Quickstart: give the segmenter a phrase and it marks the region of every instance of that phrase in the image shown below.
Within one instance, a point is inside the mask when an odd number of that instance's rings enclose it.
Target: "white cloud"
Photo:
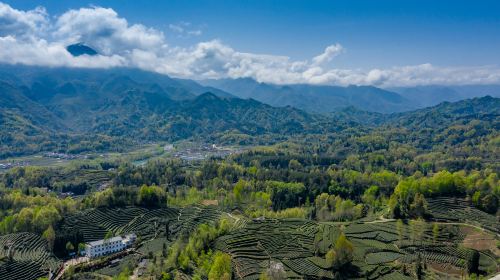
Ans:
[[[317,56],[312,59],[313,63],[313,64],[318,65],[323,64],[329,62],[335,57],[339,55],[343,50],[343,47],[339,44],[334,44],[336,45],[331,45],[327,47],[323,53]]]
[[[171,31],[178,34],[177,35],[178,37],[187,38],[193,36],[199,36],[203,33],[201,29],[195,29],[191,28],[191,23],[182,21],[176,24],[169,24],[168,26]]]
[[[163,33],[156,30],[139,24],[129,25],[125,18],[120,18],[114,10],[98,7],[91,8],[82,8],[78,10],[71,10],[60,16],[55,24],[55,28],[54,35],[60,40],[68,43],[81,42],[87,42],[98,49],[101,53],[108,55],[126,52],[135,49],[160,49],[166,47],[165,39]]]
[[[169,24],[169,28],[173,31],[178,33],[182,33],[184,32],[184,28],[182,26],[174,24]]]
[[[436,84],[485,84],[500,83],[500,70],[498,66],[464,67],[439,67],[428,64],[394,67],[386,69],[337,69],[331,66],[333,59],[345,50],[340,44],[329,45],[322,53],[307,60],[296,61],[286,56],[280,56],[240,52],[217,40],[201,42],[187,48],[169,46],[165,37],[161,31],[138,24],[131,24],[110,8],[92,7],[70,10],[57,17],[50,17],[43,7],[23,12],[0,2],[0,63],[54,66],[107,68],[120,66],[133,67],[178,77],[198,79],[213,78],[235,78],[250,77],[262,82],[281,84],[302,83],[340,85],[349,85],[406,86]],[[100,55],[72,57],[66,50],[66,46],[78,42],[84,42],[97,50]],[[190,23],[182,22],[168,26],[171,31],[186,36],[200,35],[201,31],[192,28]]]
[[[125,60],[121,57],[116,55],[108,56],[101,56],[101,55],[93,57],[85,56],[74,57],[65,50],[65,45],[57,43],[50,43],[44,40],[20,41],[11,35],[6,37],[0,37],[0,49],[9,51],[4,51],[0,52],[0,61],[15,64],[54,66],[81,67],[106,68],[121,66],[125,66]]]
[[[189,35],[196,36],[200,36],[202,33],[202,31],[200,30],[191,30],[186,33]]]
[[[37,7],[36,9],[28,11],[22,11],[14,9],[8,5],[0,2],[0,36],[18,36],[23,37],[26,35],[44,32],[47,27],[49,23],[48,16],[45,9],[42,7]]]

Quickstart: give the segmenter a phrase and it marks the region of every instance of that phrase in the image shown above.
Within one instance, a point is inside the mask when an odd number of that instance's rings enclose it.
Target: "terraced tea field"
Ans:
[[[449,222],[464,222],[477,225],[487,229],[500,235],[500,223],[499,218],[482,211],[472,206],[471,207],[469,202],[463,199],[455,198],[437,198],[428,200],[428,210],[434,219]]]
[[[213,206],[194,205],[189,207],[183,208],[178,212],[178,216],[173,222],[171,226],[171,232],[174,234],[189,234],[194,230],[200,225],[204,223],[211,223],[216,221],[220,216],[222,212]]]
[[[412,268],[419,257],[426,265],[438,265],[445,269],[466,273],[475,267],[484,272],[493,272],[499,267],[491,251],[479,251],[464,247],[462,243],[465,236],[463,225],[440,225],[438,237],[433,236],[432,224],[423,223],[418,226],[405,224],[398,227],[397,222],[355,223],[344,225],[332,223],[319,223],[303,220],[281,220],[267,219],[250,221],[240,229],[218,239],[215,243],[215,248],[231,255],[236,276],[240,279],[259,279],[260,274],[268,268],[271,262],[283,263],[288,279],[335,279],[335,272],[325,261],[325,255],[342,230],[355,247],[353,264],[357,271],[349,274],[347,278],[378,279],[413,279]],[[426,276],[432,279],[438,276],[440,271],[428,271]]]
[[[11,279],[36,279],[40,277],[47,277],[50,270],[53,271],[57,270],[61,263],[58,259],[53,256],[47,249],[47,242],[36,235],[32,233],[19,233],[0,236],[0,279],[10,280]],[[9,251],[11,257],[9,259]]]
[[[322,274],[330,278],[333,276],[331,272],[320,268],[307,258],[314,257],[314,237],[318,229],[317,224],[301,220],[282,220],[269,219],[261,221],[255,220],[248,223],[242,228],[220,238],[215,243],[215,248],[227,253],[231,254],[236,276],[242,279],[258,279],[262,271],[268,267],[271,260],[278,260],[286,265],[286,270],[288,278],[296,278],[300,275],[316,276]]]
[[[352,224],[346,227],[345,231],[346,235],[353,243],[356,248],[354,262],[364,273],[369,279],[375,279],[390,273],[396,270],[398,266],[414,264],[419,256],[425,263],[434,263],[458,270],[465,271],[470,270],[473,265],[474,260],[481,257],[480,252],[460,246],[465,235],[462,233],[463,227],[455,225],[440,225],[439,234],[435,241],[431,228],[431,224],[425,223],[421,225],[421,228],[412,227],[411,225],[404,225],[399,230],[396,222],[385,222],[383,223],[359,224]]]
[[[398,223],[390,220],[366,222],[340,223],[330,222],[321,223],[300,219],[249,219],[238,216],[233,231],[214,240],[212,248],[231,254],[235,279],[257,279],[273,264],[282,265],[288,279],[336,279],[338,272],[326,261],[325,254],[333,247],[340,233],[344,233],[354,247],[352,266],[342,277],[353,279],[414,279],[415,264],[420,260],[425,266],[425,279],[456,278],[475,270],[490,275],[500,270],[496,234],[456,222],[417,222]],[[203,223],[213,223],[225,214],[215,206],[194,205],[183,208],[161,208],[153,209],[134,207],[89,209],[64,218],[58,228],[70,232],[80,232],[85,242],[101,239],[109,232],[116,234],[136,233],[142,242],[138,252],[144,255],[161,250],[162,246],[181,236],[187,236]],[[0,236],[0,279],[36,279],[60,267],[61,262],[47,250],[46,240],[30,232]],[[437,207],[450,202],[437,200],[429,204],[434,214],[444,211],[455,211],[462,214],[462,220],[480,210],[452,207],[448,210]],[[488,214],[482,213],[479,222],[489,221],[493,230],[496,225]],[[9,247],[13,256],[9,260]],[[168,226],[169,238],[166,232]]]
[[[136,233],[138,237],[143,239],[152,237],[156,234],[164,229],[164,224],[168,221],[176,221],[178,216],[179,210],[172,208],[166,208],[152,209],[137,207],[126,207],[122,208],[100,208],[83,211],[77,214],[65,217],[61,227],[66,230],[74,232],[81,232],[85,241],[86,242],[103,239],[109,230],[115,234]]]

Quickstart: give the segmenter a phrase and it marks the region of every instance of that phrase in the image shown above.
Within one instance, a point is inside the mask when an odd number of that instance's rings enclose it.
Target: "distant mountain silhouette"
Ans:
[[[201,81],[202,84],[223,90],[241,98],[252,98],[261,102],[274,106],[291,106],[311,112],[316,113],[324,113],[336,111],[346,107],[353,106],[359,109],[374,112],[389,113],[407,111],[417,108],[410,101],[396,93],[370,86],[350,86],[346,87],[334,86],[304,85],[306,84],[288,85],[277,85],[261,83],[249,78],[244,79],[232,79],[210,80]]]
[[[290,106],[274,107],[253,99],[239,99],[224,91],[204,86],[190,80],[173,79],[167,76],[131,69],[85,69],[1,66],[0,71],[0,158],[9,156],[57,149],[63,151],[101,150],[109,148],[114,141],[118,147],[123,147],[125,142],[172,141],[196,137],[208,141],[224,141],[232,143],[269,143],[289,136],[309,134],[323,134],[362,126],[371,127],[391,124],[425,131],[453,121],[478,118],[496,121],[500,113],[500,98],[486,97],[452,103],[446,102],[434,107],[414,111],[386,114],[359,110],[359,106],[337,107],[337,112],[326,114],[314,114]],[[405,99],[396,94],[371,87],[351,87],[343,88],[298,85],[278,87],[284,91],[289,90],[293,93],[303,89],[304,95],[311,87],[316,99],[323,88],[329,99],[333,88],[342,92],[332,95],[348,104],[359,104],[361,98],[366,106],[383,106],[376,98],[394,106],[399,103],[404,104]],[[256,85],[274,89],[274,85]]]
[[[66,47],[67,51],[75,57],[83,55],[89,55],[91,56],[99,54],[96,51],[90,47],[82,43],[76,43],[78,44],[73,44]]]
[[[433,85],[429,86],[404,87],[394,88],[390,88],[389,90],[396,92],[404,97],[420,108],[433,106],[445,101],[452,102],[477,97],[491,96],[496,97],[500,97],[500,85],[472,85],[452,86]]]

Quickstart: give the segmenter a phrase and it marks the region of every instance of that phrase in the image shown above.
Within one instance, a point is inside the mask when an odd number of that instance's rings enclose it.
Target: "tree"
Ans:
[[[437,241],[438,236],[439,238],[439,226],[436,222],[435,224],[434,222],[432,230],[433,236],[433,243],[435,244]]]
[[[107,240],[113,238],[114,235],[112,231],[107,231],[105,236],[104,239],[105,240]]]
[[[61,219],[61,217],[58,211],[54,205],[47,205],[42,207],[36,212],[36,213],[34,217],[34,227],[41,231],[46,228],[50,225],[51,226]]]
[[[217,252],[214,256],[213,264],[212,265],[209,272],[208,277],[209,280],[230,280],[231,278],[231,257],[227,254],[221,252]]]
[[[166,203],[166,195],[164,190],[157,186],[153,185],[154,186],[148,186],[144,185],[140,188],[139,193],[137,199],[138,204],[143,206],[150,207],[156,207],[161,206]]]
[[[413,217],[423,218],[425,215],[427,211],[427,203],[423,194],[417,193],[416,193],[414,197],[413,203],[410,206],[410,212]]]
[[[162,257],[164,257],[164,258],[168,256],[167,244],[165,243],[163,243],[162,252]]]
[[[371,207],[376,207],[377,196],[379,191],[379,187],[375,185],[374,185],[365,190],[365,191],[362,197],[362,201],[367,204],[373,206]]]
[[[74,249],[75,249],[73,244],[69,241],[67,242],[65,247],[68,253],[70,253],[74,251]]]
[[[241,202],[244,196],[244,193],[247,183],[245,180],[241,179],[234,185],[233,190],[233,192],[236,202]]]
[[[260,275],[259,278],[259,280],[272,280],[271,277],[270,279],[267,273],[267,271],[263,271]]]
[[[330,249],[325,256],[326,261],[329,266],[332,267],[334,266],[336,259],[336,253],[334,249]]]
[[[417,259],[415,265],[415,273],[418,280],[422,279],[423,277],[423,272],[422,261],[420,253],[417,254]]]
[[[285,280],[286,278],[286,272],[284,268],[284,266],[281,262],[271,261],[270,260],[269,267],[269,268],[261,274],[259,280]]]
[[[78,253],[81,254],[81,252],[85,250],[85,244],[83,243],[79,243],[78,246]]]
[[[404,224],[402,220],[400,219],[398,219],[396,223],[396,226],[398,234],[398,239],[400,243],[403,241],[404,235]]]
[[[42,237],[46,239],[48,243],[48,247],[50,251],[52,251],[54,246],[55,236],[56,238],[55,232],[52,226],[53,225],[49,225],[49,227],[43,232]]]
[[[293,159],[289,161],[289,169],[294,170],[300,170],[302,169],[302,165],[298,160],[294,159]]]
[[[351,263],[353,259],[353,255],[354,247],[352,243],[347,239],[344,233],[341,233],[337,239],[335,243],[334,250],[335,253],[334,258],[334,268],[339,269]]]
[[[34,214],[33,209],[29,208],[26,207],[21,210],[17,216],[15,228],[16,231],[31,231],[32,227],[33,220]]]
[[[410,227],[412,240],[414,243],[417,241],[421,242],[424,235],[426,225],[424,220],[422,219],[418,219],[416,220],[410,220],[409,225],[410,223]]]
[[[480,199],[480,208],[486,212],[493,214],[494,214],[498,211],[499,203],[498,198],[493,194],[488,194],[486,195]]]

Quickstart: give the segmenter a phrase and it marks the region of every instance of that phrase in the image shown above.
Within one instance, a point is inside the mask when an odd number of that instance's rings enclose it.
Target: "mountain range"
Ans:
[[[386,113],[403,112],[436,105],[446,101],[457,101],[474,97],[491,96],[500,97],[500,85],[435,86],[404,87],[383,89],[371,86],[349,86],[345,87],[335,86],[324,86],[299,84],[293,85],[276,85],[258,82],[249,78],[244,79],[225,79],[200,81],[201,84],[221,89],[243,99],[251,98],[273,106],[290,106],[314,113],[325,113],[337,111],[352,106],[363,111]]]
[[[346,87],[334,86],[324,86],[297,84],[298,85],[276,85],[263,83],[259,83],[252,79],[232,79],[210,80],[201,81],[202,84],[220,89],[230,93],[240,98],[252,98],[264,103],[274,106],[290,106],[314,113],[326,113],[335,111],[349,106],[353,106],[362,110],[376,112],[386,113],[407,111],[415,108],[408,100],[396,93],[370,86],[350,86]]]
[[[45,68],[21,66],[2,66],[0,72],[0,158],[38,152],[45,150],[56,150],[76,153],[91,150],[104,150],[151,141],[173,141],[191,138],[199,138],[205,141],[245,144],[268,144],[293,135],[330,133],[358,127],[373,127],[390,124],[406,126],[427,124],[434,126],[453,120],[458,116],[483,116],[492,115],[494,121],[500,114],[500,98],[487,97],[454,103],[442,103],[434,109],[430,108],[409,112],[401,112],[412,108],[406,104],[408,99],[396,93],[372,87],[337,87],[300,85],[280,86],[261,84],[251,80],[225,81],[226,86],[213,82],[200,84],[191,80],[175,79],[163,75],[131,69],[85,69]],[[312,96],[306,103],[308,107],[299,109],[287,103],[270,105],[257,100],[256,94],[262,98],[276,93],[298,97],[294,98],[279,97],[284,101],[301,101],[300,96]],[[331,104],[333,113],[319,114],[314,104],[325,106],[320,112],[328,112],[326,104]],[[378,108],[377,112],[368,112],[367,108]],[[383,114],[379,112],[394,111],[399,113]],[[328,102],[321,100],[322,95]]]
[[[395,92],[411,102],[417,108],[422,108],[436,105],[442,102],[447,102],[445,101],[453,102],[470,98],[487,96],[500,97],[500,85],[472,85],[452,86],[432,85],[430,86],[402,87],[390,88],[388,90]]]

